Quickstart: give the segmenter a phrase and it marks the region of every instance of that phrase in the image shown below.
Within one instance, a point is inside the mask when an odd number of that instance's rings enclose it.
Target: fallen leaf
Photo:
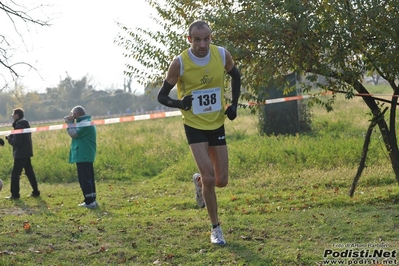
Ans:
[[[11,251],[5,250],[4,251],[0,251],[0,255],[15,255],[17,254]]]
[[[123,258],[119,258],[117,261],[119,264],[124,263],[126,262],[126,258],[124,256]]]
[[[250,240],[253,238],[250,236],[241,236],[241,239],[246,240]]]
[[[23,225],[24,230],[28,231],[29,229],[30,231],[31,227],[29,223],[30,222],[24,222]]]
[[[174,255],[172,254],[167,254],[165,257],[165,259],[173,259]]]

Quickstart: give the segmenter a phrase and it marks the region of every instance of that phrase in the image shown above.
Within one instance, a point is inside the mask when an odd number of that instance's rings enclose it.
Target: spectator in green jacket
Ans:
[[[84,202],[78,205],[79,206],[89,208],[95,208],[99,205],[96,200],[96,190],[93,165],[96,155],[96,127],[91,121],[91,116],[87,115],[85,109],[81,106],[76,106],[72,108],[70,115],[65,117],[65,120],[68,124],[67,132],[72,139],[70,147],[69,162],[70,164],[76,163],[79,182],[84,198]]]

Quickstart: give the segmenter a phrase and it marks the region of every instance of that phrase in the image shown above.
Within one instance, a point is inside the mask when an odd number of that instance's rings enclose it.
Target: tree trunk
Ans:
[[[349,195],[351,196],[349,197],[353,197],[357,184],[358,180],[359,180],[363,170],[365,166],[365,162],[367,157],[368,147],[369,145],[372,132],[375,125],[374,123],[374,126],[372,121],[367,131],[363,147],[362,155],[358,168],[358,170],[355,177],[351,187]]]
[[[396,109],[397,101],[397,97],[392,97],[390,111],[390,129],[384,119],[380,108],[377,104],[374,98],[369,96],[363,96],[362,98],[373,114],[373,118],[380,117],[376,121],[382,135],[385,146],[390,158],[392,167],[395,174],[396,179],[399,185],[399,152],[396,135],[395,126]],[[355,90],[362,94],[369,94],[366,88],[359,82],[355,82],[354,86]],[[399,93],[395,90],[394,94]]]
[[[374,118],[373,118],[368,128],[365,138],[363,147],[362,154],[357,173],[352,184],[350,191],[350,197],[353,197],[357,184],[358,180],[359,180],[365,166],[366,159],[367,157],[368,149],[371,137],[373,130],[376,125],[378,120],[383,118],[383,117],[385,113],[388,108],[384,108],[386,109],[380,114],[382,115]]]

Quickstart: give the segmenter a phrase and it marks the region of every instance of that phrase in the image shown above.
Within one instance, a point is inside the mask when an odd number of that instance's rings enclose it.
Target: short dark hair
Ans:
[[[15,108],[14,110],[13,108],[13,112],[14,114],[18,114],[18,115],[20,119],[23,118],[24,118],[24,110],[21,108]]]
[[[193,22],[192,22],[189,27],[188,32],[188,36],[191,36],[192,30],[195,27],[199,29],[206,27],[207,27],[211,30],[210,26],[205,21],[201,20],[197,20]]]

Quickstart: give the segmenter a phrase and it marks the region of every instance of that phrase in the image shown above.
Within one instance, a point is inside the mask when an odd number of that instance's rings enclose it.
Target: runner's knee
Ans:
[[[216,187],[221,187],[219,188],[227,186],[228,182],[228,177],[226,176],[221,178],[216,178]]]

